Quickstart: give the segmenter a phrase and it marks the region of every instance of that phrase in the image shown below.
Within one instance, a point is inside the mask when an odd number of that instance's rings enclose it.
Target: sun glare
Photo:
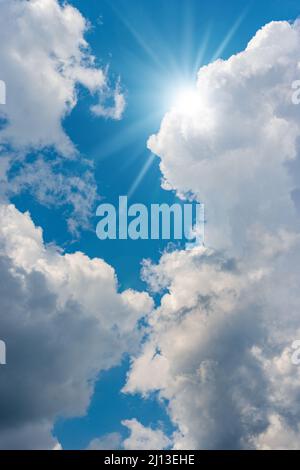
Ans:
[[[176,90],[173,97],[172,102],[172,106],[178,111],[183,114],[193,114],[197,111],[199,104],[199,96],[195,87],[184,87]]]

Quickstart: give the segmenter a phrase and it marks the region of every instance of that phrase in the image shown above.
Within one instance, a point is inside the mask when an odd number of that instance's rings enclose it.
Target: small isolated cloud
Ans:
[[[128,428],[130,432],[130,436],[124,440],[123,445],[124,449],[129,450],[162,450],[168,448],[171,444],[170,439],[166,436],[162,430],[143,426],[140,422],[135,419],[121,421],[123,422],[121,423]]]
[[[94,177],[93,169],[92,165],[85,161],[77,162],[69,162],[63,165],[61,161],[48,161],[39,154],[34,160],[31,156],[30,161],[20,161],[10,169],[5,166],[6,174],[0,177],[1,186],[0,195],[10,198],[18,194],[32,194],[39,203],[47,207],[63,208],[65,215],[69,232],[73,235],[77,236],[80,230],[86,229],[90,229],[90,220],[93,214],[95,203],[97,199],[97,186]]]
[[[121,90],[120,82],[119,80],[114,90],[108,88],[103,90],[100,96],[99,104],[92,106],[91,110],[95,115],[116,120],[120,120],[122,117],[126,106],[126,102],[125,97]],[[112,104],[110,105],[110,101]]]
[[[57,451],[63,450],[63,449],[60,443],[57,442],[54,446],[52,450]]]
[[[64,254],[54,246],[46,246],[43,242],[41,229],[34,226],[29,214],[22,214],[14,206],[1,204],[0,209],[1,224],[0,231],[0,286],[1,306],[0,325],[1,339],[5,341],[7,349],[7,364],[0,372],[0,449],[52,449],[56,444],[51,432],[55,419],[60,416],[69,417],[85,414],[91,398],[95,381],[102,370],[108,369],[120,363],[123,354],[135,351],[143,333],[138,326],[141,318],[149,313],[153,304],[148,294],[129,290],[119,293],[115,271],[101,259],[90,259],[82,253]]]
[[[0,109],[0,149],[1,155],[0,166],[1,194],[7,197],[28,190],[43,204],[70,207],[73,213],[68,219],[68,225],[71,232],[76,234],[80,228],[87,228],[89,219],[94,208],[97,190],[91,170],[87,162],[80,158],[78,150],[64,130],[63,122],[77,104],[79,86],[86,88],[98,104],[91,108],[95,115],[113,119],[121,119],[125,106],[125,102],[119,79],[115,87],[110,88],[107,70],[98,67],[85,38],[89,24],[79,11],[68,3],[55,0],[0,0],[1,15],[0,20],[0,83],[6,86],[6,103]],[[74,166],[71,178],[65,167],[72,158],[78,163],[78,168]],[[40,155],[41,151],[45,155],[32,162],[32,153]],[[19,166],[18,175],[11,176],[11,169]],[[106,104],[112,97],[113,106]],[[51,152],[51,157],[47,157],[47,153]]]
[[[206,235],[211,247],[243,251],[243,243],[248,235],[246,230],[255,224],[275,228],[288,226],[295,215],[295,206],[290,195],[299,185],[299,163],[300,107],[292,103],[292,83],[300,74],[299,61],[300,23],[272,22],[257,32],[244,51],[225,60],[218,60],[199,69],[192,112],[184,112],[175,106],[165,115],[158,134],[150,137],[148,143],[149,149],[161,158],[161,168],[167,189],[173,188],[181,194],[191,192],[206,205],[207,219]]]

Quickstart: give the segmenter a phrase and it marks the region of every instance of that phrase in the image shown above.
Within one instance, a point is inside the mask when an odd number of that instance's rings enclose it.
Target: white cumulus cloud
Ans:
[[[0,239],[0,286],[1,306],[0,325],[1,339],[5,341],[7,350],[7,365],[1,368],[0,383],[0,448],[7,449],[23,448],[27,449],[54,448],[55,440],[50,436],[53,423],[58,416],[77,416],[85,413],[91,397],[94,383],[99,373],[118,364],[124,353],[137,350],[142,334],[138,326],[138,321],[152,309],[152,301],[147,294],[128,290],[119,293],[115,271],[102,260],[89,258],[82,253],[64,254],[54,246],[44,246],[41,228],[35,227],[28,214],[22,214],[14,206],[1,204],[0,209],[1,218]]]
[[[64,130],[64,120],[72,111],[78,102],[80,86],[86,88],[93,97],[94,103],[90,113],[112,119],[121,119],[126,104],[119,79],[115,86],[110,86],[108,74],[108,70],[98,66],[85,37],[89,27],[89,23],[76,8],[68,3],[55,0],[0,0],[0,81],[6,85],[6,103],[0,107],[0,164],[1,196],[7,197],[29,191],[42,204],[49,206],[56,205],[73,209],[73,216],[67,215],[69,231],[76,235],[80,228],[89,228],[89,221],[94,209],[97,193],[97,188],[89,163],[81,157],[77,148]],[[71,178],[65,156],[75,161]],[[106,103],[106,96],[113,96],[114,100],[108,107]]]
[[[74,146],[63,130],[62,121],[71,111],[77,103],[77,85],[82,85],[93,94],[99,94],[107,85],[106,71],[95,65],[95,58],[91,53],[85,35],[89,24],[77,9],[67,3],[61,4],[56,0],[1,0],[0,35],[0,74],[7,87],[7,105],[1,108],[1,117],[7,119],[7,125],[0,131],[0,142],[9,144],[16,148],[27,149],[54,146],[62,154],[74,153]]]
[[[191,192],[206,205],[207,218],[206,233],[207,247],[164,254],[157,266],[145,261],[143,275],[152,290],[163,293],[161,303],[150,317],[150,333],[142,353],[134,356],[124,391],[146,395],[154,391],[169,402],[168,411],[177,430],[173,437],[174,448],[280,448],[294,445],[299,437],[300,409],[299,369],[291,364],[292,343],[300,334],[299,311],[300,307],[299,284],[299,167],[300,108],[292,103],[292,82],[300,76],[300,23],[272,22],[257,32],[244,51],[225,60],[218,60],[199,70],[193,109],[173,107],[164,117],[158,134],[149,138],[148,147],[160,157],[165,189],[174,188],[180,195]]]

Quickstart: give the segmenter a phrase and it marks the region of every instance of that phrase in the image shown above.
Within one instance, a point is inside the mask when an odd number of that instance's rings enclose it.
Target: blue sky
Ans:
[[[125,94],[127,105],[122,120],[99,119],[91,114],[90,107],[94,100],[84,89],[80,89],[80,99],[76,107],[63,123],[65,130],[82,155],[94,163],[98,194],[107,202],[116,203],[120,195],[130,195],[130,201],[147,204],[180,202],[174,193],[161,188],[161,175],[158,157],[152,155],[146,145],[149,136],[159,130],[161,120],[172,104],[173,92],[176,88],[194,83],[199,67],[219,57],[225,58],[244,49],[257,30],[272,20],[293,20],[299,15],[299,2],[290,0],[255,0],[244,2],[237,0],[98,0],[73,0],[69,2],[78,9],[91,25],[86,37],[98,65],[102,67],[109,66],[109,76],[112,84],[120,78],[122,90]],[[125,438],[129,432],[120,424],[123,419],[137,418],[144,426],[161,427],[168,436],[175,430],[166,411],[167,403],[158,401],[155,394],[144,400],[140,395],[126,395],[121,392],[129,366],[129,359],[127,355],[119,366],[100,374],[91,403],[86,416],[72,419],[58,419],[53,431],[64,449],[85,448],[91,440],[118,431]],[[67,231],[65,208],[46,207],[38,203],[32,195],[23,193],[13,198],[16,207],[23,212],[28,209],[36,225],[42,226],[46,243],[54,242],[68,253],[80,251],[92,258],[101,258],[115,268],[121,290],[132,288],[142,292],[146,287],[140,276],[141,262],[145,257],[157,262],[168,244],[164,241],[98,240],[95,233],[96,217],[91,220],[92,230],[82,230],[77,238]]]

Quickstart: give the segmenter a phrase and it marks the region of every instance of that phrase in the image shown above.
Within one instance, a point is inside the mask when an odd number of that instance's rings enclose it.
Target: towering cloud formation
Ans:
[[[299,259],[299,164],[300,108],[292,104],[292,82],[300,76],[300,23],[274,22],[259,30],[244,51],[226,60],[219,60],[199,70],[194,107],[188,111],[174,107],[166,114],[158,134],[149,138],[148,147],[160,157],[165,189],[174,188],[179,194],[191,192],[206,205],[208,219],[206,237],[209,248],[165,254],[157,266],[145,262],[144,275],[152,290],[163,293],[161,304],[151,316],[151,332],[142,354],[134,358],[125,391],[147,394],[154,390],[169,401],[169,413],[178,430],[174,436],[174,448],[293,448],[299,440],[300,407],[300,370],[291,363],[291,343],[300,336]],[[148,367],[147,376],[142,372]]]
[[[141,336],[138,321],[152,309],[152,301],[147,294],[129,290],[119,293],[114,270],[101,259],[91,259],[79,252],[71,255],[63,254],[54,246],[44,246],[41,229],[35,227],[28,214],[21,214],[12,206],[0,205],[1,224],[0,231],[0,280],[1,300],[0,333],[7,346],[7,365],[1,368],[0,381],[0,448],[52,448],[54,443],[50,433],[56,416],[76,416],[85,412],[92,394],[94,382],[100,372],[119,363],[124,352],[133,351],[138,347]]]

